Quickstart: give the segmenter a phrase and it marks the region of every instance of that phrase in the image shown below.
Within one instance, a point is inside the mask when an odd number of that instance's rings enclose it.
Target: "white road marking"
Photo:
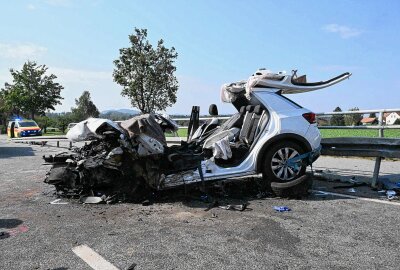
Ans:
[[[100,255],[94,251],[89,247],[86,245],[82,245],[72,248],[72,251],[79,257],[89,265],[92,269],[97,270],[119,270],[119,269],[107,261]]]
[[[314,192],[319,192],[318,196],[325,195],[332,195],[340,197],[355,199],[366,201],[379,203],[393,205],[400,206],[400,203],[376,199],[361,197],[351,195],[336,193],[323,191],[315,190],[311,190]]]

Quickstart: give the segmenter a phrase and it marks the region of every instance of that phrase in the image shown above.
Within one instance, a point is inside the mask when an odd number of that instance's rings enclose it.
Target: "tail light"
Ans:
[[[302,116],[311,124],[317,123],[316,122],[316,114],[311,112],[309,113],[304,113]]]

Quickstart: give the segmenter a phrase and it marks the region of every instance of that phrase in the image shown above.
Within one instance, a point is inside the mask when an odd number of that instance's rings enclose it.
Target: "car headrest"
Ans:
[[[211,104],[209,108],[209,114],[212,116],[218,116],[218,110],[217,105],[213,104]]]
[[[254,110],[254,114],[255,113],[259,115],[261,114],[263,110],[260,105],[256,105],[258,106],[255,106]]]
[[[249,106],[246,106],[246,111],[249,112],[253,112],[254,108],[255,107],[251,105],[247,105]]]
[[[241,115],[244,115],[246,111],[246,106],[242,106],[240,109],[240,111],[239,111]]]

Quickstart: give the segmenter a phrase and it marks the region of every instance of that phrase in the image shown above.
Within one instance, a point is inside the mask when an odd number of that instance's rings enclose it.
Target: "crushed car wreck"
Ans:
[[[178,125],[167,116],[159,114],[144,114],[122,122],[118,124],[109,120],[91,118],[79,123],[68,132],[67,136],[72,142],[83,141],[90,142],[70,152],[43,158],[54,165],[45,179],[46,183],[54,185],[59,195],[90,196],[102,194],[104,201],[120,200],[141,201],[150,192],[195,183],[204,183],[223,179],[247,176],[262,173],[262,185],[265,190],[275,190],[273,183],[284,183],[281,187],[295,192],[294,185],[301,186],[300,190],[307,190],[304,186],[309,185],[309,181],[302,181],[307,166],[317,159],[319,155],[321,137],[316,125],[315,114],[293,102],[282,94],[300,93],[328,87],[350,77],[351,73],[346,73],[325,82],[307,83],[304,76],[298,78],[295,71],[290,75],[260,69],[247,80],[223,85],[221,92],[222,101],[232,103],[238,112],[223,123],[219,123],[216,105],[210,105],[210,114],[215,117],[200,125],[199,120],[199,107],[193,107],[188,130],[188,140],[180,145],[168,146],[164,135],[165,131],[177,131]]]

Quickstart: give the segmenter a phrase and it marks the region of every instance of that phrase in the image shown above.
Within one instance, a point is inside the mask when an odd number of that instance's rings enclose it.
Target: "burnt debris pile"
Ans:
[[[45,161],[53,165],[44,182],[54,185],[59,196],[75,197],[90,196],[101,196],[104,201],[111,202],[116,200],[121,201],[141,201],[153,190],[163,189],[163,180],[166,174],[184,169],[196,168],[200,161],[194,149],[189,149],[188,145],[167,147],[164,132],[177,129],[176,124],[163,115],[145,114],[133,118],[118,124],[106,119],[99,119],[91,118],[79,123],[68,132],[67,137],[72,141],[76,142],[80,141],[86,143],[81,147],[74,147],[71,152],[63,153],[53,156],[44,156]],[[184,163],[180,157],[183,153],[186,157]],[[187,158],[188,154],[192,158]]]

